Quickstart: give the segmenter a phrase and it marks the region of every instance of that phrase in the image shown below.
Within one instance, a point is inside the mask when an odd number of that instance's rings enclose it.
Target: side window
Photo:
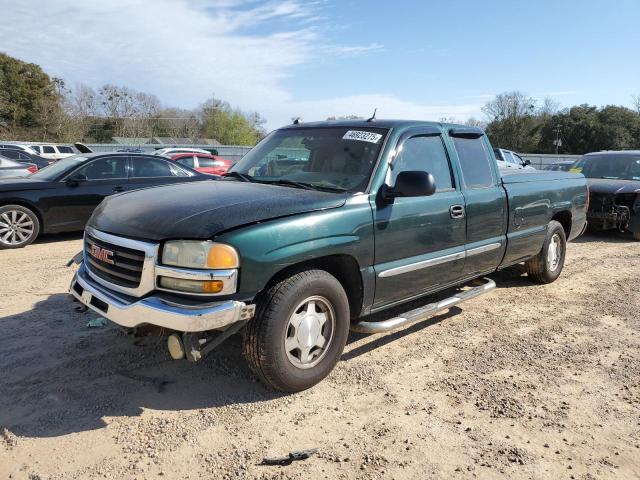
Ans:
[[[41,153],[40,146],[31,146],[30,148],[34,150],[37,154],[40,154]]]
[[[150,177],[184,177],[188,176],[187,172],[171,162],[166,160],[146,158],[138,158],[134,157],[132,160],[132,168],[131,177],[149,178]]]
[[[3,150],[0,154],[5,157],[7,158],[14,159],[19,159],[20,157],[20,153],[16,150]]]
[[[459,158],[463,179],[467,188],[476,188],[489,187],[494,185],[494,177],[490,162],[489,157],[482,141],[482,137],[478,138],[458,137],[452,137],[453,142]]]
[[[86,176],[88,180],[97,180],[120,179],[126,178],[125,168],[126,164],[126,157],[106,157],[94,161],[83,167],[75,172],[74,175],[82,175]]]
[[[177,163],[188,166],[188,167],[195,168],[194,156],[191,156],[187,157],[181,158],[177,160]]]
[[[74,152],[72,148],[67,146],[58,146],[57,148],[59,152],[60,153],[69,154],[73,154]]]
[[[56,153],[53,146],[43,146],[42,149],[43,153],[48,154],[54,154]]]
[[[449,190],[453,188],[453,184],[449,162],[442,140],[440,136],[417,136],[407,139],[404,143],[401,151],[395,161],[393,167],[392,176],[393,184],[398,173],[402,171],[426,171],[434,176],[437,191]]]
[[[505,151],[504,153],[505,159],[508,163],[513,164],[515,164],[515,161],[511,152]]]

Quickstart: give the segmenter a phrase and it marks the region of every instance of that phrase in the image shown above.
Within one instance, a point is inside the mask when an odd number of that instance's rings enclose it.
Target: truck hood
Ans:
[[[315,191],[282,186],[221,180],[215,181],[189,183],[149,188],[106,198],[93,213],[87,225],[101,231],[126,237],[156,241],[168,239],[209,239],[226,230],[261,221],[318,210],[340,207],[346,202],[347,194]]]
[[[0,193],[14,191],[37,190],[51,188],[51,182],[25,177],[14,177],[12,178],[8,178],[0,179]]]
[[[587,178],[589,189],[592,193],[607,194],[638,193],[640,193],[640,181],[632,180],[604,179]]]

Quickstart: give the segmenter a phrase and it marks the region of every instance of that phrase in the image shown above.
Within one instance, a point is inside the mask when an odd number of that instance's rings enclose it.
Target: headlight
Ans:
[[[239,267],[239,257],[237,251],[232,247],[228,245],[216,243],[209,241],[198,241],[178,240],[166,242],[163,249],[162,262],[165,265],[187,268],[208,269],[233,269]]]

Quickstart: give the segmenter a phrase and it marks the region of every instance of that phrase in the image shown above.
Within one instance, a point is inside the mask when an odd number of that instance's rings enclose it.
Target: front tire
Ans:
[[[554,282],[560,275],[564,265],[566,253],[566,235],[563,226],[558,222],[552,220],[548,226],[545,241],[541,250],[536,256],[525,262],[525,268],[529,277],[539,283],[546,284]]]
[[[640,241],[640,231],[636,231],[638,232],[633,232],[633,239],[636,241]]]
[[[250,321],[245,330],[243,348],[245,357],[251,369],[262,382],[276,389],[287,392],[298,392],[309,388],[321,381],[330,373],[339,359],[346,343],[349,329],[350,315],[348,298],[340,282],[327,272],[320,270],[307,270],[291,276],[270,288],[258,303],[257,315]]]
[[[20,205],[5,205],[0,208],[0,249],[11,249],[24,247],[32,243],[38,236],[40,229],[40,223],[36,214],[28,208]]]

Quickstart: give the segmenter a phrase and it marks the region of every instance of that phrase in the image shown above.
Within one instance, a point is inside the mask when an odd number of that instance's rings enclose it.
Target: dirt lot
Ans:
[[[63,263],[81,248],[80,236],[53,237],[19,251],[0,251],[0,479],[175,478],[470,478],[621,479],[640,478],[640,244],[620,235],[584,237],[569,247],[568,263],[560,280],[549,286],[533,285],[517,267],[493,276],[499,289],[440,316],[391,335],[351,335],[345,354],[330,377],[312,390],[291,396],[271,392],[253,379],[241,358],[239,338],[233,338],[201,365],[170,361],[161,341],[148,340],[136,345],[112,325],[92,330],[85,326],[96,314],[76,312],[65,291],[72,273]],[[313,447],[320,449],[316,457],[284,467],[258,466],[261,458]]]

